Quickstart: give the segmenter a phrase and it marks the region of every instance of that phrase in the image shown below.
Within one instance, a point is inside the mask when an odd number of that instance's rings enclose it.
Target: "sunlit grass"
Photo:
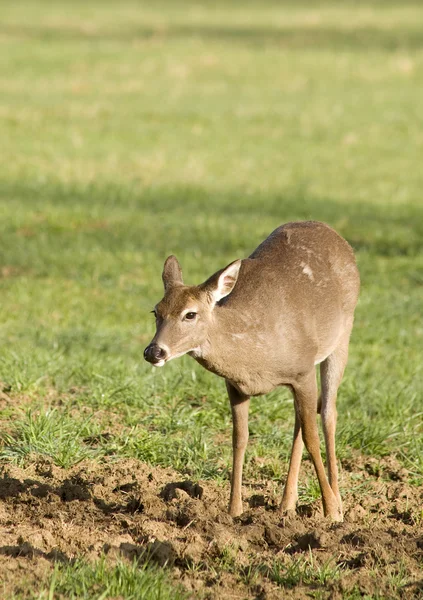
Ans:
[[[13,424],[13,428],[11,434],[5,433],[0,437],[3,447],[0,453],[0,457],[13,459],[20,463],[31,457],[35,458],[39,456],[50,458],[57,465],[64,468],[72,466],[87,458],[95,458],[98,454],[83,444],[83,440],[92,430],[88,419],[84,421],[77,419],[53,409],[40,414],[35,414],[30,410]]]
[[[127,600],[138,600],[142,598],[146,600],[183,600],[188,597],[181,587],[173,584],[168,580],[166,571],[149,564],[141,565],[136,562],[130,563],[122,561],[113,566],[102,559],[92,564],[79,559],[71,564],[56,564],[49,585],[31,598],[38,600],[52,600],[57,597],[73,600],[105,600],[109,598],[123,598]],[[20,600],[27,597],[23,595],[13,596],[13,600]]]
[[[309,556],[305,557],[301,556],[285,564],[276,559],[271,566],[266,569],[267,576],[279,586],[288,588],[293,587],[299,584],[312,584],[323,587],[337,580],[341,576],[342,571],[338,565],[332,560],[327,561],[322,564],[317,563],[310,550]]]

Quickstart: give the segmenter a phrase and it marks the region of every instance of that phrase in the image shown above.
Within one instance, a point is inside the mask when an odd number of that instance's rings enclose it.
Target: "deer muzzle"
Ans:
[[[144,356],[145,360],[149,362],[154,366],[163,366],[167,357],[167,352],[161,347],[154,343],[149,344],[144,351]]]

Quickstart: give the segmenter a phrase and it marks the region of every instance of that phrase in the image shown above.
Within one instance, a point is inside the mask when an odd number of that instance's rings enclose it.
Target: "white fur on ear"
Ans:
[[[216,288],[212,291],[213,297],[216,303],[223,298],[231,293],[237,281],[239,272],[241,265],[241,260],[236,260],[223,270],[218,279]]]

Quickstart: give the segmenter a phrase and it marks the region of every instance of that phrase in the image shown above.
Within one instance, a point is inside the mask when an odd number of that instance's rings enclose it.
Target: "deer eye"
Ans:
[[[196,312],[189,312],[185,314],[184,319],[189,320],[194,320],[196,318],[197,314]]]

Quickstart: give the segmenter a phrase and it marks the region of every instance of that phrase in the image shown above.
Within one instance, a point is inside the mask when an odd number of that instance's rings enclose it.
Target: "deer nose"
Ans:
[[[166,351],[162,348],[156,344],[150,344],[144,351],[144,356],[145,360],[153,364],[157,363],[165,359],[166,355]]]

